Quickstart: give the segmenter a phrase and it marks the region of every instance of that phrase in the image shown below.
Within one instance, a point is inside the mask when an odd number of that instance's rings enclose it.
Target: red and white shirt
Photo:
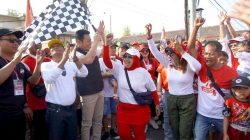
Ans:
[[[202,66],[202,67],[198,75],[198,93],[199,93],[198,97],[197,112],[204,116],[211,118],[219,119],[223,119],[223,115],[222,112],[224,108],[224,99],[217,91],[212,85],[211,81],[207,75],[207,67],[205,63],[205,60],[201,57],[200,56],[199,60]],[[236,78],[237,76],[237,72],[233,69],[227,66],[228,65],[223,65],[222,67],[218,69],[214,69],[210,68],[210,70],[217,84],[221,89],[224,93],[229,93],[230,91],[232,79]]]
[[[46,106],[45,97],[43,97],[39,98],[35,96],[32,92],[30,88],[30,84],[27,84],[26,87],[26,95],[28,106],[33,110],[37,110],[46,109]],[[22,62],[27,66],[31,73],[33,73],[33,72],[35,68],[36,62],[36,58],[35,58],[36,56],[30,54],[28,55],[24,58],[23,58]],[[44,61],[42,62],[48,62],[51,60],[48,58],[44,58]],[[43,83],[43,79],[41,77],[39,83]]]
[[[131,85],[134,91],[139,93],[142,92],[146,92],[147,90],[151,91],[155,91],[156,89],[154,82],[151,77],[147,70],[141,67],[140,67],[131,71],[127,71]],[[120,63],[112,61],[113,69],[110,69],[114,75],[117,79],[118,83],[118,90],[119,100],[124,103],[135,104],[137,104],[129,88],[125,73],[124,66]]]

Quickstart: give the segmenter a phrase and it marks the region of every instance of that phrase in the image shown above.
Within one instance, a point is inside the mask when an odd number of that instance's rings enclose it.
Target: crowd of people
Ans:
[[[156,129],[160,127],[155,121],[163,117],[164,140],[199,140],[212,139],[235,140],[250,140],[250,29],[239,35],[234,29],[230,22],[231,17],[238,19],[250,26],[250,2],[246,0],[241,0],[233,6],[233,10],[230,14],[220,13],[219,18],[219,39],[203,41],[197,38],[198,31],[205,22],[205,18],[199,17],[195,19],[194,26],[189,38],[185,39],[179,35],[174,38],[169,39],[165,30],[163,28],[160,43],[156,45],[152,34],[153,26],[149,23],[145,27],[147,42],[121,43],[114,41],[112,34],[106,35],[104,21],[100,22],[93,40],[91,40],[89,31],[82,29],[75,32],[76,41],[74,45],[64,44],[58,39],[49,40],[46,50],[39,44],[33,44],[30,48],[20,45],[23,31],[12,31],[6,28],[0,29],[0,139],[7,140],[75,140],[79,139],[86,140],[107,140],[110,136],[114,139],[131,140],[146,140],[146,132],[149,124]],[[230,35],[225,32],[226,27]],[[230,40],[225,36],[232,36]]]

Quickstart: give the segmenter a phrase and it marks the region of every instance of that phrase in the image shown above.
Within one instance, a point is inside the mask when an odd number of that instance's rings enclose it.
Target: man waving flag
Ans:
[[[27,47],[30,47],[32,43],[38,44],[39,43],[54,37],[67,31],[69,31],[77,27],[81,27],[87,24],[91,24],[90,22],[89,15],[87,9],[84,8],[79,1],[80,0],[57,0],[52,4],[47,7],[38,17],[33,20],[30,26],[25,29],[23,40],[23,44],[25,44],[25,46],[30,45]],[[94,26],[92,24],[92,26],[95,30]]]

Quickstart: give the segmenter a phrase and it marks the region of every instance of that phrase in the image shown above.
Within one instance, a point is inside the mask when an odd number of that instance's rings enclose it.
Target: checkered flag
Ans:
[[[69,31],[77,27],[82,27],[82,26],[87,24],[91,24],[93,28],[94,28],[90,21],[88,11],[80,4],[79,0],[59,0],[48,6],[37,18],[33,20],[30,26],[25,30],[23,40],[23,44],[27,44],[24,46],[31,45],[27,47],[30,47],[33,43],[37,44],[41,42],[52,38],[67,31]]]

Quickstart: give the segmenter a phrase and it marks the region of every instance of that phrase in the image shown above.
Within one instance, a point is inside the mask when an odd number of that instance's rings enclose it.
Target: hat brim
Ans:
[[[11,35],[11,34],[15,35],[18,39],[22,37],[23,36],[23,32],[21,31],[11,31],[8,33],[4,35]]]
[[[248,88],[250,86],[244,85],[238,84],[240,85],[233,85],[232,88],[239,87],[243,87]]]
[[[146,47],[140,47],[139,50],[140,51],[144,50],[142,49],[147,49],[148,50],[150,48]]]
[[[60,41],[56,39],[54,39],[48,42],[48,48],[51,49],[54,44],[59,44],[63,46],[63,43]]]
[[[4,33],[0,35],[0,36],[4,36],[13,34],[14,35],[19,39],[23,36],[23,32],[21,31],[8,31]]]

